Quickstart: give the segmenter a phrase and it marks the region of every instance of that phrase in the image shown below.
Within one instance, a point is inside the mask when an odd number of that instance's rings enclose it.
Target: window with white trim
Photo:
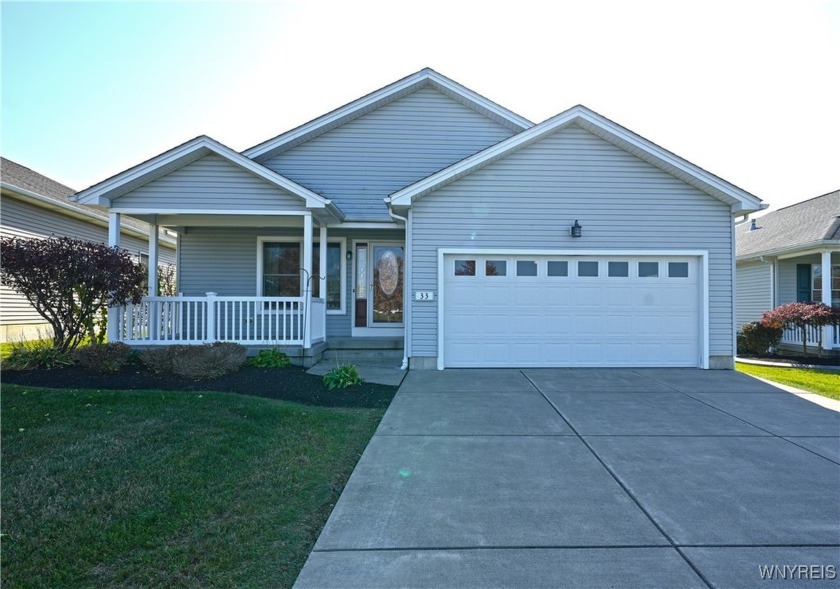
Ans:
[[[824,281],[822,274],[822,264],[812,264],[811,280],[812,302],[822,302],[823,289],[825,288],[824,283],[829,283],[827,287],[831,289],[831,306],[836,307],[840,307],[840,265],[831,265],[831,277]]]
[[[303,244],[299,241],[267,240],[260,240],[260,255],[261,259],[259,285],[259,296],[296,297],[302,296],[307,278],[302,270],[303,266]],[[326,304],[328,311],[341,312],[343,308],[343,266],[342,245],[341,241],[327,241]],[[310,282],[313,298],[320,298],[320,243],[313,243],[313,273]]]

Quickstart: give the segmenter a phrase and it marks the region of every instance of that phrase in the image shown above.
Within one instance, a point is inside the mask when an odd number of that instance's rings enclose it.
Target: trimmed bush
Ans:
[[[30,342],[21,342],[14,345],[8,356],[3,362],[3,368],[15,370],[28,370],[40,368],[52,369],[73,364],[70,353],[56,346],[49,340],[37,340]]]
[[[139,357],[144,366],[150,371],[156,374],[170,374],[174,373],[174,361],[177,350],[175,348],[183,348],[188,346],[168,346],[164,347],[144,350],[139,353]]]
[[[738,339],[739,349],[739,353],[743,352],[748,354],[761,355],[767,354],[770,348],[775,348],[781,339],[783,332],[782,328],[758,322],[752,322],[743,325]]]
[[[115,343],[95,344],[78,348],[73,352],[73,359],[81,366],[93,372],[100,373],[114,373],[119,371],[129,363],[132,357],[133,353],[129,346],[120,342],[113,342]]]
[[[196,346],[177,345],[143,351],[140,355],[141,360],[146,367],[153,372],[161,374],[171,373],[191,379],[198,380],[218,377],[228,373],[237,371],[245,362],[246,356],[246,348],[238,344],[225,342],[213,342],[215,343]]]

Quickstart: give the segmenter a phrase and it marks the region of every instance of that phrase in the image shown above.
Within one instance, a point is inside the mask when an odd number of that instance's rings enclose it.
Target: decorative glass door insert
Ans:
[[[372,249],[372,284],[369,285],[372,296],[370,298],[371,312],[369,316],[371,326],[399,325],[403,323],[403,285],[404,263],[404,247],[396,245],[374,245]]]

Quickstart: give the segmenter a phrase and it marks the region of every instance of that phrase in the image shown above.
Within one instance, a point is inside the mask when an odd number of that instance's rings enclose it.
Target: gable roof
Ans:
[[[519,132],[533,126],[532,122],[461,85],[429,68],[425,68],[417,72],[300,126],[248,149],[243,152],[244,156],[258,160],[265,159],[305,142],[424,87],[432,87],[447,96],[482,114],[515,132]]]
[[[308,208],[328,208],[338,219],[343,218],[339,210],[328,200],[295,182],[257,163],[215,140],[207,136],[202,135],[182,144],[80,192],[76,196],[77,201],[84,204],[103,206],[111,206],[111,201],[145,184],[172,172],[210,154],[214,154],[275,186],[304,200]]]
[[[105,212],[74,202],[71,198],[76,191],[69,187],[4,157],[0,157],[0,185],[7,193],[21,197],[38,206],[56,210],[75,217],[96,221],[107,226],[109,216]],[[149,227],[147,223],[124,216],[121,220],[121,225],[124,230],[130,230],[144,237],[148,236]],[[160,237],[162,242],[174,245],[174,239],[162,233]]]
[[[508,155],[513,152],[539,141],[547,136],[571,125],[577,125],[649,163],[729,205],[733,213],[745,214],[766,208],[759,198],[706,171],[581,105],[577,105],[547,120],[396,192],[385,199],[390,205],[408,207],[415,200]]]
[[[832,192],[773,211],[753,221],[758,229],[750,230],[752,223],[746,222],[736,226],[736,257],[745,258],[810,248],[832,242],[835,247],[840,246],[840,189]]]

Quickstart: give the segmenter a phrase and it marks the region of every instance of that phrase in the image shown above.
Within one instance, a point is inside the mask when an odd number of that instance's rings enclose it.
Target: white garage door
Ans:
[[[445,367],[608,366],[700,366],[700,293],[699,258],[668,256],[519,256],[458,254],[444,256],[443,339],[443,358]]]

